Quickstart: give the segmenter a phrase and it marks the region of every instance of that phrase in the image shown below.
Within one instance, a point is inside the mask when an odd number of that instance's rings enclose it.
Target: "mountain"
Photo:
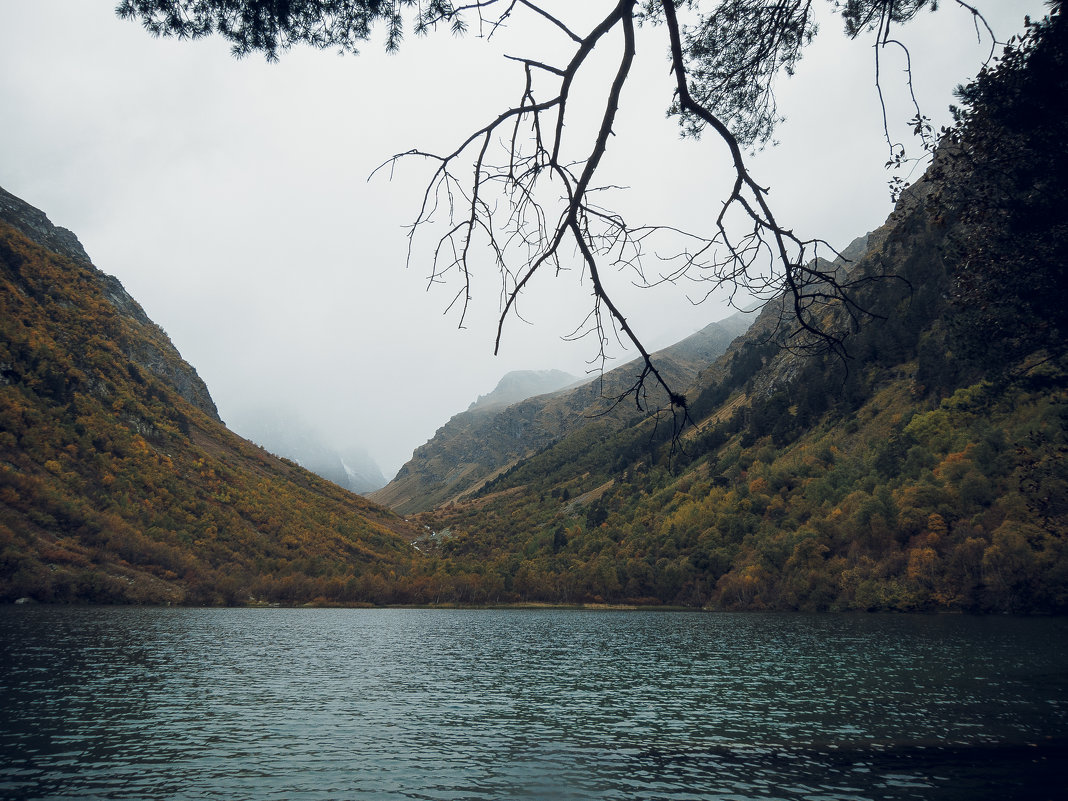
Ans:
[[[479,396],[470,406],[468,411],[511,405],[535,396],[550,393],[569,385],[577,383],[578,379],[567,373],[557,370],[531,371],[510,371],[500,380],[494,390],[488,394]]]
[[[1054,13],[1007,48],[1005,56],[961,92],[960,123],[945,138],[924,178],[904,193],[886,224],[852,246],[836,271],[854,285],[855,308],[827,305],[819,321],[846,333],[843,352],[814,354],[780,325],[784,300],[768,303],[747,333],[698,374],[686,396],[697,425],[681,435],[646,420],[586,420],[455,501],[415,517],[430,531],[417,545],[435,562],[423,585],[436,601],[663,604],[724,609],[1068,613],[1068,275],[1068,150],[1068,25]]]
[[[369,453],[363,449],[355,446],[350,446],[341,449],[337,452],[348,483],[348,487],[351,491],[361,494],[367,494],[382,487],[387,483],[387,479]]]
[[[119,349],[123,358],[137,369],[146,371],[166,384],[190,404],[217,422],[219,416],[207,388],[194,369],[182,360],[161,328],[152,322],[116,279],[97,271],[91,271],[94,288],[118,315],[124,329],[135,331],[136,336],[120,335],[114,343]],[[66,258],[79,265],[91,265],[89,258],[75,235],[67,229],[53,226],[44,213],[0,188],[0,220],[55,254]],[[43,302],[54,301],[53,295],[63,291],[63,286],[40,294],[30,293],[29,297]],[[11,251],[8,269],[18,273],[20,258]],[[12,286],[25,295],[27,291],[26,285],[17,279]]]
[[[627,391],[642,369],[637,360],[578,385],[508,404],[508,397],[515,394],[509,383],[472,404],[468,410],[453,417],[435,433],[434,437],[418,449],[389,484],[369,497],[404,514],[422,511],[468,494],[506,469],[597,417],[609,429],[646,414],[635,411],[633,401],[619,404],[613,400]],[[655,354],[657,367],[672,385],[687,386],[704,366],[724,351],[748,323],[745,315],[738,315],[708,326],[680,342]],[[653,409],[664,402],[652,390],[646,406]]]
[[[827,300],[810,320],[841,334],[840,348],[820,351],[791,332],[786,298],[768,302],[742,336],[720,324],[654,356],[671,386],[686,386],[687,429],[614,402],[637,378],[632,364],[590,382],[507,405],[478,404],[449,421],[377,496],[398,508],[424,508],[410,522],[236,436],[220,424],[204,384],[121,287],[90,264],[74,235],[52,226],[44,215],[4,193],[0,226],[0,600],[209,603],[599,603],[745,609],[1064,614],[1068,609],[1068,186],[1068,27],[1056,6],[1048,19],[1031,24],[961,95],[957,126],[947,133],[923,179],[903,193],[887,223],[847,248],[833,273],[851,286],[852,305]]]
[[[206,386],[118,281],[95,268],[73,233],[52,225],[43,213],[0,189],[0,599],[76,602],[220,603],[275,602],[367,602],[391,597],[389,587],[410,573],[415,552],[408,543],[419,533],[395,515],[245,441],[222,426]]]
[[[298,410],[278,407],[248,407],[229,414],[228,426],[234,431],[271,452],[292,460],[314,473],[350,491],[363,494],[382,488],[387,482],[379,467],[365,450],[354,446],[341,446],[328,443],[323,435],[303,420]]]

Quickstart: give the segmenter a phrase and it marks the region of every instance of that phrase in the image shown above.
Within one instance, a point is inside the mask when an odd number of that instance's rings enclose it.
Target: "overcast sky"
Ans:
[[[588,342],[562,339],[582,321],[590,290],[572,275],[539,277],[523,307],[525,320],[507,325],[501,355],[492,355],[500,285],[492,272],[476,276],[474,304],[461,331],[456,312],[444,313],[457,285],[427,287],[429,242],[406,265],[406,227],[419,207],[427,165],[407,163],[392,178],[367,176],[391,154],[413,148],[446,151],[516,98],[522,73],[500,53],[552,56],[541,27],[508,32],[497,43],[442,34],[407,41],[398,55],[384,55],[379,36],[357,58],[299,48],[268,65],[258,55],[237,62],[218,38],[193,43],[153,39],[136,24],[115,19],[112,0],[0,0],[0,185],[76,233],[99,269],[118,277],[206,381],[224,419],[236,424],[247,406],[297,408],[340,444],[361,443],[389,476],[441,425],[512,370],[558,368],[580,376],[595,353]],[[780,221],[807,236],[821,236],[838,248],[881,224],[891,209],[870,42],[846,42],[837,19],[828,19],[794,77],[781,80],[777,96],[788,121],[778,129],[779,144],[754,158],[753,172],[771,191]],[[715,217],[729,176],[723,148],[716,140],[680,141],[676,124],[664,117],[671,92],[661,28],[641,32],[636,73],[625,93],[602,181],[631,187],[621,202],[633,219],[699,227]],[[911,48],[920,101],[937,126],[947,122],[953,87],[973,75],[990,44],[978,44],[968,14],[951,1],[900,32]],[[683,288],[630,291],[627,276],[613,274],[625,312],[651,347],[665,345],[733,312],[719,297],[694,307]],[[975,0],[1003,40],[1021,28],[1024,13],[1042,14],[1043,4],[1029,0]],[[909,118],[899,64],[883,63],[890,110],[900,121]],[[606,2],[559,2],[562,14],[600,9]]]

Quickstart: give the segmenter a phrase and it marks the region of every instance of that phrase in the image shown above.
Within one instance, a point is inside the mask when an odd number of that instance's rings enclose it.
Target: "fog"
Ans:
[[[428,285],[430,242],[418,242],[409,264],[406,226],[415,218],[429,172],[426,162],[402,162],[394,172],[368,177],[387,158],[408,148],[446,152],[517,98],[522,70],[501,53],[536,52],[535,29],[508,32],[495,42],[444,34],[407,41],[397,55],[385,55],[378,36],[355,57],[297,47],[272,65],[255,56],[236,62],[221,39],[187,42],[153,39],[135,23],[115,19],[112,0],[0,0],[0,186],[45,211],[53,222],[75,231],[98,268],[118,277],[206,381],[225,421],[249,407],[294,409],[342,448],[358,442],[390,477],[437,428],[515,369],[559,369],[576,375],[594,369],[595,344],[564,339],[584,319],[591,290],[574,272],[538,275],[522,305],[522,319],[508,320],[500,354],[493,355],[501,285],[492,267],[475,275],[473,304],[463,322],[450,304],[458,285]],[[869,41],[845,41],[836,19],[828,19],[795,75],[779,83],[780,144],[754,156],[751,169],[771,194],[780,221],[805,236],[820,236],[839,248],[881,224],[891,209],[883,132]],[[620,202],[633,220],[706,228],[718,212],[731,177],[725,149],[716,139],[680,140],[676,123],[664,116],[672,92],[660,30],[642,30],[635,76],[625,95],[601,181],[630,187]],[[937,126],[947,123],[953,88],[974,73],[990,45],[978,41],[968,13],[952,2],[900,32],[912,51],[920,104]],[[616,299],[648,346],[661,347],[733,312],[724,296],[692,304],[703,291],[690,285],[637,291],[626,274],[611,274]],[[979,2],[1002,40],[1021,28],[1024,13],[1041,14],[1041,2]],[[911,116],[900,60],[888,53],[883,67],[888,106],[898,128]],[[633,355],[616,349],[617,364]]]

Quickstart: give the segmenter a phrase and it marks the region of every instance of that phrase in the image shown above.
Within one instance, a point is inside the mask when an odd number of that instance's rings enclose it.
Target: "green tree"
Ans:
[[[963,105],[955,111],[959,121],[958,140],[967,143],[945,164],[946,197],[963,217],[950,252],[955,266],[953,348],[970,361],[1005,372],[1016,370],[1019,360],[1042,348],[1052,356],[1064,356],[1068,339],[1068,304],[1063,303],[1068,259],[1068,184],[1068,156],[1063,145],[1068,133],[1068,29],[1059,0],[1046,20],[1029,22],[1025,33],[1010,44],[1001,60],[983,70],[974,82],[958,91]]]

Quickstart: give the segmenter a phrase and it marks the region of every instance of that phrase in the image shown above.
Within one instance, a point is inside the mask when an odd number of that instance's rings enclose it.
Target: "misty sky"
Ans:
[[[476,275],[474,304],[461,331],[456,311],[444,313],[458,285],[427,287],[429,241],[416,248],[408,268],[406,226],[415,216],[428,173],[426,163],[405,162],[393,176],[367,176],[390,155],[413,148],[445,152],[517,98],[522,71],[500,53],[552,57],[551,46],[536,26],[506,33],[493,42],[444,34],[407,41],[398,55],[383,54],[380,37],[367,43],[359,58],[296,48],[271,65],[256,56],[235,62],[225,42],[159,40],[113,15],[114,0],[0,0],[0,185],[75,232],[98,268],[118,277],[206,381],[224,420],[237,424],[246,407],[297,408],[341,445],[361,443],[389,477],[437,428],[513,369],[560,369],[581,376],[595,352],[590,342],[562,340],[583,320],[590,290],[572,273],[539,276],[521,309],[525,320],[508,323],[500,356],[492,355],[501,288],[492,270]],[[890,210],[883,137],[869,41],[846,42],[837,19],[827,19],[795,75],[778,84],[779,107],[789,120],[778,130],[779,145],[756,156],[752,171],[771,191],[780,221],[806,236],[821,236],[837,248],[881,224]],[[636,73],[625,94],[601,180],[631,187],[620,202],[632,219],[697,228],[715,217],[729,181],[725,149],[712,137],[682,142],[676,124],[665,117],[671,90],[661,29],[641,32]],[[919,100],[937,126],[948,122],[953,87],[973,75],[990,45],[978,42],[968,14],[948,0],[900,33],[912,50]],[[722,297],[693,306],[694,286],[636,291],[625,274],[612,275],[618,300],[648,346],[663,346],[733,312]],[[1044,6],[1030,0],[975,0],[1003,40],[1021,29],[1024,14],[1040,15]],[[900,122],[911,116],[898,62],[888,52],[883,72],[890,112]],[[556,3],[562,14],[598,9],[605,3]]]

